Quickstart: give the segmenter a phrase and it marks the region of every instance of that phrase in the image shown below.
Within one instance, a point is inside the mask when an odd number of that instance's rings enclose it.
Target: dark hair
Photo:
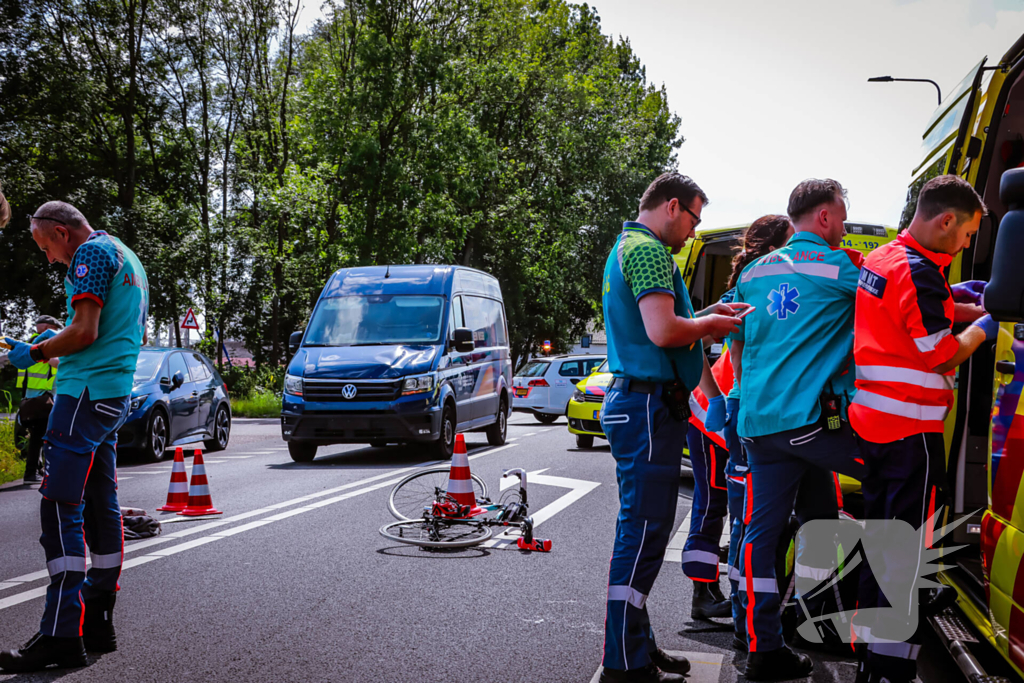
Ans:
[[[781,215],[766,215],[757,219],[745,232],[742,245],[734,257],[732,263],[732,272],[726,289],[731,289],[735,287],[744,268],[753,261],[784,245],[788,239],[787,233],[791,225],[789,217]]]
[[[928,181],[922,188],[919,194],[916,211],[924,220],[929,220],[946,211],[955,213],[961,222],[971,219],[979,210],[983,215],[987,214],[987,208],[982,199],[971,185],[965,180],[955,175],[949,174],[938,176]]]
[[[831,179],[807,179],[797,185],[790,195],[787,212],[791,220],[798,221],[818,206],[839,201],[845,201],[847,192],[838,181]]]
[[[668,172],[655,179],[645,191],[641,199],[639,208],[641,212],[651,210],[672,199],[677,199],[681,205],[688,207],[696,197],[700,197],[704,206],[710,203],[705,193],[690,177],[674,172]]]
[[[10,220],[11,216],[11,212],[9,204],[1,190],[0,192],[0,229],[6,226]]]

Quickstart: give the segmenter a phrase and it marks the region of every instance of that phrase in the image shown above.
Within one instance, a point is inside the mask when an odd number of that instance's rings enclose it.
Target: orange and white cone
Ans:
[[[189,493],[188,480],[183,457],[183,451],[181,447],[177,447],[175,452],[166,502],[164,506],[157,508],[158,511],[179,512],[185,509],[188,505]]]
[[[194,516],[222,514],[222,512],[213,508],[205,467],[201,451],[197,449],[194,454],[192,473],[187,507],[177,514],[184,516]]]
[[[454,450],[452,458],[447,491],[459,504],[469,506],[472,510],[477,507],[466,447],[463,434],[457,434],[455,438]]]

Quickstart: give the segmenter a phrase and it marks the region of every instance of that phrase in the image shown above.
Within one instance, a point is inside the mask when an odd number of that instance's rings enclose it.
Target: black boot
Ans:
[[[709,582],[693,581],[693,594],[691,610],[691,619],[702,620],[713,618],[728,618],[732,616],[732,609],[730,601],[724,598],[717,582]]]
[[[662,671],[652,662],[642,669],[621,670],[604,668],[598,683],[684,683],[687,679],[681,675]]]
[[[763,652],[750,652],[747,656],[745,674],[745,678],[754,681],[780,681],[804,678],[810,675],[813,669],[813,663],[808,656],[796,653],[784,645],[782,648]]]
[[[660,648],[650,653],[651,662],[663,672],[678,674],[684,674],[688,673],[691,667],[690,662],[684,657],[678,657],[670,655]]]
[[[38,633],[19,650],[0,651],[0,669],[10,672],[28,672],[41,670],[50,665],[61,667],[83,667],[89,665],[81,637],[51,637]]]
[[[109,594],[84,600],[85,608],[83,627],[83,637],[85,648],[91,652],[112,652],[118,648],[112,618],[112,613],[116,599],[116,593]]]
[[[748,644],[745,636],[740,636],[739,634],[733,633],[732,646],[735,650],[743,652],[748,652]]]

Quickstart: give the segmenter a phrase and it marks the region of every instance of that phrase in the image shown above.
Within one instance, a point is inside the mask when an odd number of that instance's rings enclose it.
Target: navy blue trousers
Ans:
[[[40,509],[42,533],[40,541],[45,553],[50,578],[40,630],[45,635],[60,637],[80,636],[84,613],[83,600],[117,591],[123,553],[123,529],[116,484],[116,432],[128,415],[129,397],[90,401],[87,388],[79,398],[57,394],[50,417],[44,444],[46,465],[40,491],[42,498]],[[86,545],[91,554],[91,566],[86,574]]]
[[[606,668],[623,670],[642,668],[650,662],[650,652],[657,648],[646,607],[646,601],[661,567],[674,524],[677,502],[682,454],[688,422],[673,420],[659,394],[647,394],[610,389],[604,399],[601,422],[615,458],[620,507],[616,525],[616,536],[610,566],[603,664]]]
[[[763,652],[784,647],[781,617],[781,601],[776,572],[776,550],[796,506],[801,524],[814,519],[838,519],[838,508],[833,470],[862,479],[864,471],[856,439],[845,423],[843,430],[829,431],[815,425],[743,440],[748,461],[746,511],[747,527],[738,564],[741,573],[738,583],[750,652]],[[801,550],[797,547],[796,570],[801,569]]]
[[[738,399],[727,399],[729,420],[724,429],[729,456],[726,471],[728,509],[730,520],[730,540],[728,562],[732,609],[735,633],[742,639],[746,639],[746,620],[738,583],[740,575],[739,562],[746,527],[745,517],[746,488],[748,468],[745,450],[736,430],[736,426],[739,403]]]
[[[682,554],[681,563],[684,574],[693,580],[705,582],[717,582],[719,577],[719,547],[728,507],[728,494],[726,484],[726,465],[729,455],[728,451],[717,445],[703,432],[691,423],[688,428],[687,441],[694,478],[694,490],[688,534]]]

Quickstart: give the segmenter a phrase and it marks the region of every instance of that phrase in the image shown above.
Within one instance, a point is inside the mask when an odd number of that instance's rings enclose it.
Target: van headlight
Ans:
[[[578,387],[574,389],[572,396],[572,401],[580,403],[585,402],[585,394]]]
[[[435,380],[434,373],[408,377],[403,381],[402,395],[406,395],[425,392],[433,390]]]
[[[301,397],[303,393],[303,381],[301,377],[288,374],[286,374],[284,384],[284,393],[292,395],[299,396]]]

